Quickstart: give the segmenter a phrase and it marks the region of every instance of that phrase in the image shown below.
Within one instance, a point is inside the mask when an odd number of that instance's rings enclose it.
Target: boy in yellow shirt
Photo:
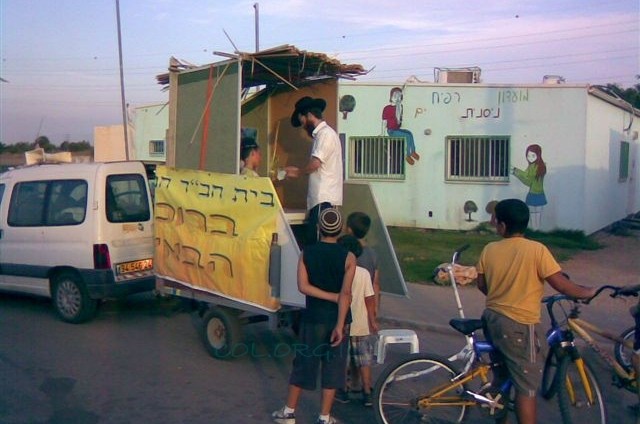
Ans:
[[[576,298],[589,298],[595,296],[596,288],[581,287],[567,279],[562,273],[560,267],[548,249],[541,243],[523,238],[529,221],[529,207],[519,199],[507,199],[497,203],[495,210],[496,230],[504,239],[485,245],[477,265],[478,277],[477,286],[486,296],[486,308],[483,314],[486,336],[494,345],[500,353],[516,389],[516,416],[520,424],[536,424],[536,396],[541,380],[543,364],[538,355],[534,324],[540,323],[540,312],[545,280],[556,290],[566,295]]]

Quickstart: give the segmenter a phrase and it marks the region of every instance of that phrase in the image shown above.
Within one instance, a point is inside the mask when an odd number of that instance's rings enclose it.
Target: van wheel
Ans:
[[[201,335],[206,348],[210,355],[217,359],[233,359],[234,353],[234,349],[239,342],[242,336],[242,332],[240,323],[237,317],[231,311],[217,307],[211,307],[204,315]]]
[[[62,273],[55,277],[52,293],[54,306],[58,315],[63,321],[71,323],[82,323],[94,317],[97,309],[97,301],[90,298],[85,287],[73,273]]]

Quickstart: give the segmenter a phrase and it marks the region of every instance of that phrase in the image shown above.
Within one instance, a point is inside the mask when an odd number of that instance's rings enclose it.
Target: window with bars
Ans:
[[[447,162],[446,177],[447,181],[509,182],[509,166],[510,136],[448,136],[446,140]]]
[[[405,153],[405,139],[401,137],[367,136],[357,136],[349,138],[349,177],[356,179],[369,179],[402,180],[405,178],[405,165],[404,161]]]
[[[150,140],[149,145],[149,154],[152,155],[164,155],[165,153],[165,141],[163,140]]]

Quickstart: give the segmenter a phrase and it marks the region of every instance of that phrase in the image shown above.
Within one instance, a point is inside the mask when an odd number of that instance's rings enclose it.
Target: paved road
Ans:
[[[270,412],[280,406],[284,400],[291,360],[291,347],[294,340],[288,331],[270,332],[263,323],[245,327],[247,352],[232,361],[217,361],[208,356],[198,337],[198,321],[193,314],[172,303],[157,300],[149,295],[136,295],[121,303],[112,302],[104,305],[96,320],[84,325],[70,325],[58,321],[46,300],[0,294],[0,423],[70,424],[125,423],[208,423],[267,423]],[[461,346],[462,338],[449,332],[417,329],[422,349],[446,354]],[[361,424],[374,422],[372,411],[354,402],[346,405],[337,404],[333,412],[346,423]],[[623,406],[633,401],[630,395],[611,389],[617,397],[609,396],[608,401],[616,423],[630,422],[632,418]],[[305,393],[298,412],[298,423],[313,423],[319,407],[319,393]],[[541,404],[541,416],[549,422],[558,422],[554,404]],[[389,362],[403,353],[404,348],[395,345],[388,357]],[[601,372],[601,382],[607,383],[606,372]],[[380,372],[381,367],[374,367],[374,376]],[[473,420],[480,423],[492,420]]]
[[[198,337],[199,319],[179,303],[159,300],[149,294],[135,295],[122,302],[110,302],[104,305],[95,320],[83,325],[64,324],[57,319],[48,301],[41,299],[0,294],[0,424],[123,424],[228,423],[249,424],[270,422],[269,414],[284,402],[291,363],[294,339],[289,331],[270,332],[263,323],[245,327],[245,352],[239,352],[234,361],[217,361],[208,356]],[[463,338],[447,328],[448,318],[457,315],[450,287],[410,285],[410,299],[382,298],[383,327],[414,327],[420,339],[421,350],[447,355],[460,348]],[[578,282],[597,285],[607,282],[618,284],[636,284],[640,271],[637,253],[640,249],[640,240],[637,235],[631,238],[603,237],[610,248],[582,254],[563,265]],[[627,311],[629,303],[604,297],[585,310],[585,316],[616,333],[631,324]],[[603,363],[594,358],[599,378],[605,391],[611,423],[630,423],[635,420],[626,407],[636,400],[631,394],[612,387],[610,373]],[[346,405],[337,404],[333,412],[346,424],[371,424],[374,420],[372,411],[354,402]],[[298,423],[312,423],[319,408],[319,393],[306,393],[298,410]],[[462,299],[468,317],[479,316],[485,301],[475,288],[462,288]],[[555,403],[540,401],[540,422],[557,423],[559,419]],[[403,354],[406,347],[394,346],[388,356],[388,363]],[[493,422],[487,419],[473,419],[474,423]],[[382,371],[380,366],[374,368],[374,378]]]

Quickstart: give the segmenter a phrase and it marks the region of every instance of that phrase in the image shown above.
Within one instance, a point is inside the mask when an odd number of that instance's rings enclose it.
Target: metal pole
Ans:
[[[255,12],[255,41],[256,45],[255,49],[257,53],[259,50],[259,3],[254,3],[253,8],[254,6]]]
[[[123,65],[122,47],[121,32],[120,17],[119,0],[116,0],[117,24],[118,39],[119,61],[120,83],[121,91],[122,113],[124,130],[125,152],[125,157],[128,162],[129,159],[128,121],[127,115],[124,86]]]

